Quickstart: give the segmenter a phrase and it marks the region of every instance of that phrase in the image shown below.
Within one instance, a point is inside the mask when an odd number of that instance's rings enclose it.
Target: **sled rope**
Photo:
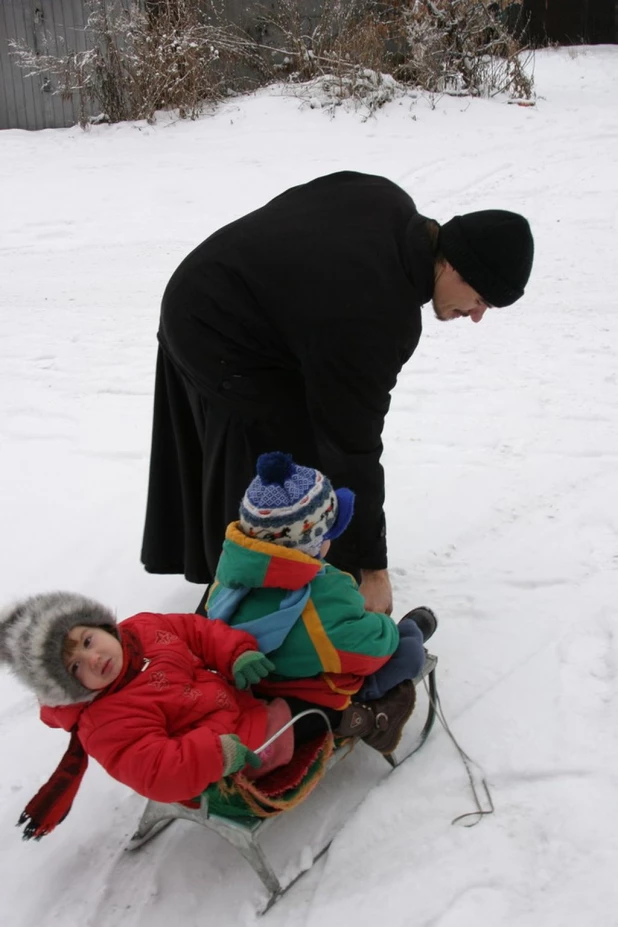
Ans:
[[[273,771],[262,779],[255,781],[246,778],[240,771],[211,785],[205,791],[209,812],[224,817],[246,817],[267,818],[291,810],[301,803],[315,787],[322,777],[334,749],[335,739],[328,716],[320,708],[312,708],[299,713],[284,725],[253,752],[260,754],[300,718],[309,714],[318,714],[324,719],[326,731],[310,743],[302,745],[295,753],[291,764]],[[287,773],[287,780],[281,781],[281,773],[289,769],[298,760],[291,776]]]
[[[317,708],[311,708],[303,711],[293,717],[277,731],[265,742],[254,751],[258,755],[269,746],[282,734],[289,728],[295,724],[298,719],[311,714],[318,714],[324,719],[328,733],[333,734],[330,721],[325,712]]]
[[[463,750],[452,732],[444,715],[439,695],[436,691],[435,700],[432,696],[426,679],[424,677],[423,682],[429,699],[439,721],[458,752],[466,772],[476,807],[475,811],[467,812],[457,816],[452,820],[451,824],[461,823],[466,827],[472,827],[478,824],[482,818],[495,812],[495,806],[482,767]],[[479,787],[475,779],[473,768],[477,769],[480,775],[480,786],[484,794],[488,808],[483,808],[479,795]],[[475,818],[475,820],[466,821],[470,818]]]

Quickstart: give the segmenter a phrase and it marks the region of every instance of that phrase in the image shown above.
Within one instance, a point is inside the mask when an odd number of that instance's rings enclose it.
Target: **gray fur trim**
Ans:
[[[66,592],[53,592],[36,595],[0,610],[0,661],[8,664],[19,679],[34,692],[43,704],[54,706],[76,703],[92,699],[96,693],[87,689],[65,669],[62,658],[63,643],[67,634],[76,625],[96,627],[107,626],[116,627],[116,620],[111,611],[95,601],[77,594]]]

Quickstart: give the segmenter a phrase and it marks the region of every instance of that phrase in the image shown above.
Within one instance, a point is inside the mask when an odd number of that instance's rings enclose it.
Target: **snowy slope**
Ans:
[[[268,925],[430,927],[617,926],[617,645],[614,633],[618,566],[618,371],[618,268],[618,47],[539,52],[536,63],[538,105],[530,109],[493,101],[419,98],[391,103],[372,120],[341,111],[334,120],[273,89],[232,103],[195,123],[173,122],[48,131],[0,133],[0,498],[2,599],[63,586],[99,597],[125,616],[140,610],[193,610],[201,591],[180,578],[147,576],[138,564],[146,492],[158,306],[165,282],[182,257],[211,231],[295,183],[341,168],[383,173],[407,188],[423,212],[445,222],[454,213],[494,206],[522,211],[533,223],[538,254],[526,299],[513,308],[489,311],[482,325],[437,323],[427,306],[422,344],[400,377],[385,435],[390,549],[397,610],[430,603],[442,618],[435,642],[444,710],[464,748],[483,766],[497,811],[472,830],[450,825],[454,816],[473,808],[463,767],[448,737],[438,728],[421,755],[388,777],[379,757],[361,752],[309,815],[275,841],[275,850],[296,866],[313,820],[327,827],[336,795],[357,799],[374,781],[379,783],[347,821],[328,854],[263,921]],[[212,834],[177,823],[134,857],[122,851],[144,803],[92,763],[69,819],[40,845],[23,844],[13,826],[26,801],[50,774],[66,745],[65,734],[47,730],[37,721],[34,699],[3,671],[0,683],[0,923],[17,927],[147,927],[252,924],[262,890],[244,862]]]

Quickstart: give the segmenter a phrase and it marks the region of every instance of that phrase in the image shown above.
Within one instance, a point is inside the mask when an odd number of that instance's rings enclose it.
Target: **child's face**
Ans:
[[[113,635],[101,628],[77,625],[67,635],[70,652],[63,657],[66,668],[84,686],[90,690],[97,691],[106,687],[115,681],[122,670],[123,660],[123,653],[120,641]]]

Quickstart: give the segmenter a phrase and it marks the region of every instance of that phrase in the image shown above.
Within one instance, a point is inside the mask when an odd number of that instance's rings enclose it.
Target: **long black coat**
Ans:
[[[421,305],[431,299],[433,288],[433,254],[424,218],[419,215],[411,198],[397,185],[381,177],[341,171],[289,190],[259,209],[215,232],[186,258],[173,275],[164,293],[160,329],[150,481],[142,560],[150,572],[184,572],[188,579],[205,583],[213,578],[226,524],[237,517],[240,498],[254,474],[256,456],[265,451],[290,451],[297,462],[324,470],[336,487],[347,486],[357,493],[355,516],[348,531],[333,547],[333,562],[352,570],[385,568],[384,476],[380,461],[384,420],[399,371],[415,349],[421,333]]]

